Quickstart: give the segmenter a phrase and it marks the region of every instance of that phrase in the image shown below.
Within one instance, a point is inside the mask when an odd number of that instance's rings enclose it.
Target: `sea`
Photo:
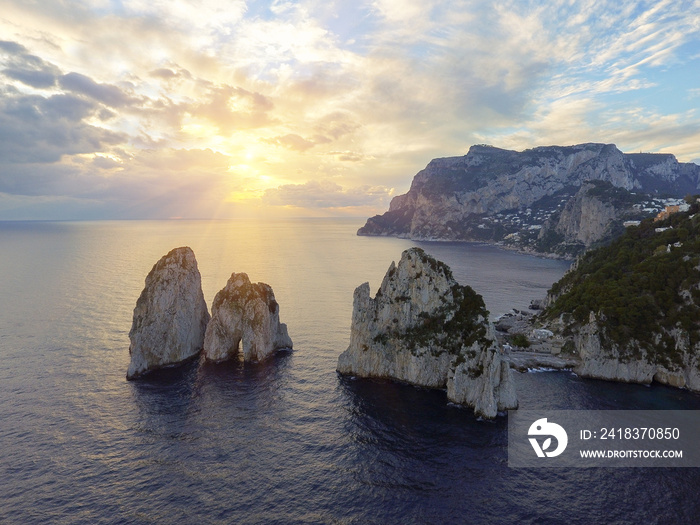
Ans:
[[[335,370],[338,355],[349,345],[353,290],[367,280],[374,292],[391,262],[399,260],[402,251],[416,244],[452,267],[455,277],[483,295],[492,317],[527,307],[563,275],[570,263],[524,255],[481,244],[424,242],[355,236],[359,219],[300,219],[283,221],[196,221],[0,222],[0,524],[381,524],[700,523],[700,470],[689,468],[510,469],[507,460],[507,415],[486,422],[475,417],[472,410],[449,404],[445,393],[389,381],[340,377]],[[138,381],[125,381],[133,309],[149,271],[160,257],[178,246],[191,246],[197,258],[208,305],[234,271],[272,286],[295,347],[261,363],[190,364],[167,369]],[[568,371],[514,374],[521,409],[700,409],[700,395],[669,387],[620,384],[580,378]]]

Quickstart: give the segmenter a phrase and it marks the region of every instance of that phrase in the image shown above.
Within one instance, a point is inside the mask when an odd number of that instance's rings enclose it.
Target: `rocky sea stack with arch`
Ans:
[[[293,345],[285,324],[279,321],[279,307],[271,287],[264,283],[252,283],[246,273],[233,273],[224,288],[216,295],[212,308],[212,318],[207,328],[204,341],[204,358],[208,361],[220,362],[234,357],[242,346],[243,360],[248,361],[261,361],[279,349],[291,349]]]
[[[190,247],[180,247],[171,251],[156,263],[146,278],[145,286],[136,304],[130,334],[130,362],[126,379],[132,380],[159,369],[179,365],[203,355],[205,360],[217,362],[238,357],[241,345],[243,361],[262,361],[281,349],[291,349],[293,345],[285,324],[279,321],[279,307],[271,287],[264,283],[252,284],[246,273],[233,273],[226,286],[216,295],[210,316],[202,291],[201,278],[194,253]]]

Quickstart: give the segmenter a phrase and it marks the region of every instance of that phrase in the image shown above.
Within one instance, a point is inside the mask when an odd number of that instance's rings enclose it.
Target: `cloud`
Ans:
[[[285,134],[287,135],[270,138],[266,138],[260,139],[266,143],[281,146],[297,151],[303,152],[311,148],[316,145],[316,142],[306,139],[296,134]]]
[[[92,164],[97,168],[101,170],[109,170],[123,168],[122,163],[119,162],[110,157],[100,156],[95,156],[92,161]]]
[[[202,98],[209,99],[202,103],[191,105],[189,109],[194,115],[206,118],[216,125],[222,133],[229,134],[240,130],[257,128],[272,124],[275,120],[269,116],[274,106],[271,99],[260,93],[249,91],[243,88],[228,85],[209,86]]]
[[[365,155],[356,152],[350,151],[331,151],[327,154],[335,156],[341,161],[348,162],[358,162],[366,159]]]
[[[56,82],[56,72],[49,70],[36,70],[11,68],[7,68],[2,71],[4,75],[12,79],[17,80],[25,84],[35,88],[48,88],[54,86]]]
[[[107,84],[101,84],[82,74],[72,72],[62,76],[58,80],[60,87],[68,91],[86,96],[114,108],[122,108],[134,104],[138,100],[130,96],[116,86]]]
[[[387,187],[365,185],[353,188],[344,188],[336,183],[328,180],[320,181],[309,181],[303,184],[289,184],[265,191],[263,198],[265,204],[276,206],[292,206],[304,208],[340,208],[364,206],[374,206],[381,207],[387,205],[393,191]]]
[[[84,122],[99,109],[94,104],[71,95],[54,95],[46,98],[38,95],[15,94],[0,98],[0,163],[51,163],[59,161],[63,156],[100,151],[107,147],[125,142],[126,136],[119,133]]]
[[[228,156],[208,150],[161,149],[143,151],[131,156],[125,151],[114,147],[114,156],[77,156],[52,164],[10,164],[0,166],[0,217],[4,210],[16,209],[19,213],[36,212],[36,208],[44,205],[57,213],[59,218],[79,218],[100,216],[112,218],[161,218],[175,216],[197,218],[215,216],[222,207],[224,197],[241,186],[241,180],[228,171],[231,160]]]
[[[177,72],[172,69],[168,68],[163,68],[159,68],[152,70],[149,74],[154,77],[163,79],[168,80],[183,77],[187,78],[191,78],[191,74],[187,70],[179,69]]]
[[[54,65],[42,60],[40,57],[30,54],[24,46],[15,42],[5,41],[0,41],[0,54],[4,56],[5,68],[2,70],[2,74],[9,78],[20,82],[34,88],[48,88],[55,85],[57,76],[60,74],[60,70]]]

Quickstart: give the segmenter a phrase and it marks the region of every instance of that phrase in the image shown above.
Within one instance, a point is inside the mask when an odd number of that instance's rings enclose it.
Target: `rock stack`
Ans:
[[[246,273],[233,273],[224,288],[216,295],[212,308],[212,318],[207,329],[204,341],[204,356],[206,360],[218,362],[229,359],[235,355],[241,345],[244,361],[261,361],[279,349],[292,348],[292,341],[288,334],[286,325],[279,320],[279,307],[271,287],[264,283],[251,283]]]
[[[171,251],[156,263],[146,278],[145,285],[134,310],[132,327],[129,334],[131,359],[127,374],[127,379],[134,379],[152,370],[184,362],[197,356],[203,347],[205,331],[210,318],[201,287],[201,277],[193,251],[188,247],[181,247]]]
[[[398,265],[392,263],[375,297],[371,299],[368,282],[355,289],[350,346],[338,359],[337,372],[358,376],[389,378],[431,388],[446,388],[450,401],[473,407],[478,415],[492,419],[500,411],[518,407],[509,364],[502,357],[481,296],[468,286],[461,286],[455,280],[449,267],[417,248],[404,251]]]
[[[279,307],[271,287],[264,283],[252,284],[245,273],[233,273],[226,286],[215,297],[210,318],[202,292],[201,278],[193,251],[188,246],[173,250],[158,261],[146,278],[146,283],[134,309],[133,322],[130,334],[130,362],[126,379],[134,379],[154,370],[182,363],[196,357],[201,351],[207,361],[223,361],[237,355],[241,343],[244,361],[261,361],[279,349],[292,348],[292,341],[288,334],[286,325],[279,322]]]

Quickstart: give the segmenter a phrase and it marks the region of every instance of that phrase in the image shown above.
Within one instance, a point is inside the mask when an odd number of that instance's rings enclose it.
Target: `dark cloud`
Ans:
[[[0,168],[3,172],[0,182],[0,191],[22,194],[31,194],[45,191],[47,185],[41,176],[22,172],[15,181],[7,176],[9,166],[17,164],[30,164],[36,172],[36,164],[50,164],[59,162],[64,156],[98,152],[127,141],[126,135],[93,125],[87,121],[95,117],[103,122],[113,118],[117,115],[107,107],[120,108],[138,102],[116,86],[98,83],[87,76],[72,72],[64,75],[58,67],[32,54],[23,46],[14,42],[0,41],[0,62],[6,66],[1,73],[7,79],[19,81],[36,89],[46,89],[58,85],[66,92],[58,94],[29,94],[21,92],[21,88],[6,84],[0,88]],[[56,179],[61,180],[61,167],[56,167]]]
[[[95,104],[71,95],[54,95],[46,98],[38,95],[19,95],[0,98],[0,163],[50,163],[59,161],[63,155],[68,155],[100,151],[110,145],[118,144],[126,141],[126,136],[87,124],[83,120],[94,113],[97,108]]]
[[[176,66],[176,70],[169,68],[158,68],[149,72],[150,76],[157,78],[160,78],[168,80],[179,78],[192,79],[192,74],[187,70]]]
[[[97,156],[92,160],[92,164],[99,169],[110,170],[122,167],[121,163],[118,162],[111,158],[101,156]]]
[[[86,96],[114,108],[122,108],[138,102],[138,100],[130,96],[116,86],[108,84],[101,84],[82,74],[72,72],[58,78],[59,84],[63,89]]]
[[[346,189],[331,181],[310,181],[304,184],[290,184],[266,190],[263,199],[264,204],[279,206],[290,205],[305,208],[338,208],[362,206],[385,206],[390,198],[391,190],[382,186],[364,186]]]
[[[25,84],[38,89],[48,88],[54,86],[57,78],[61,73],[57,67],[32,54],[23,46],[14,42],[4,41],[0,41],[0,54],[4,55],[4,60],[6,67],[1,71],[5,76],[14,80],[17,80]]]
[[[9,54],[18,55],[27,54],[28,52],[26,48],[22,45],[15,42],[9,41],[0,41],[0,50],[1,50]]]
[[[56,82],[56,77],[55,72],[43,70],[34,70],[10,68],[7,68],[2,71],[4,75],[12,79],[17,80],[25,84],[38,89],[47,88],[54,86]]]
[[[150,75],[154,77],[168,79],[175,78],[179,75],[172,70],[167,68],[159,68],[150,72]]]
[[[63,74],[57,66],[29,53],[25,47],[14,42],[0,41],[0,53],[4,55],[6,66],[1,72],[7,77],[38,89],[44,89],[52,87],[58,84],[63,89],[87,97],[111,107],[121,108],[139,101],[125,92],[120,88],[114,85],[97,83],[89,77],[75,72]]]

